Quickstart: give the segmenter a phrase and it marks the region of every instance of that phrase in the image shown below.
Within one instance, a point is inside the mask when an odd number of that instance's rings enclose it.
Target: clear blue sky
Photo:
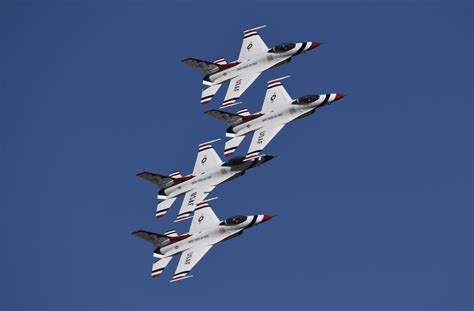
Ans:
[[[472,310],[472,166],[473,4],[469,1],[391,1],[380,5],[378,1],[237,1],[227,2],[97,1],[1,1],[1,108],[0,310],[211,310],[215,309],[330,310]],[[166,174],[179,168],[184,174],[191,173],[198,143],[223,136],[226,126],[202,113],[208,108],[215,108],[224,96],[223,90],[207,108],[200,105],[201,74],[179,62],[187,56],[211,60],[224,55],[229,61],[238,57],[243,29],[268,24],[260,33],[268,46],[288,41],[323,41],[327,44],[295,59],[289,64],[263,74],[242,98],[244,106],[255,112],[261,107],[267,80],[290,74],[284,85],[293,98],[310,93],[341,92],[351,95],[310,117],[291,124],[269,146],[265,153],[279,156],[275,160],[215,190],[214,210],[222,218],[238,214],[269,213],[279,217],[213,249],[193,271],[195,278],[169,285],[177,261],[173,262],[159,279],[151,279],[152,247],[129,234],[137,228],[161,232],[173,227],[183,234],[190,223],[171,224],[178,204],[163,221],[154,219],[157,189],[133,175],[145,169]],[[222,140],[216,147],[223,150]]]

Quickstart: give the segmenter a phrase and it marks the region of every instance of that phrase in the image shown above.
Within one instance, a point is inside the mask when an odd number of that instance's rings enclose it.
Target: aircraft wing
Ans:
[[[213,211],[208,202],[201,202],[197,204],[189,231],[190,234],[201,231],[209,227],[218,225],[220,221],[219,220]]]
[[[194,168],[193,174],[197,179],[199,174],[208,169],[212,167],[218,166],[222,164],[222,161],[214,149],[212,143],[217,141],[221,139],[217,139],[212,141],[206,142],[199,145],[199,149]]]
[[[267,91],[264,100],[261,112],[265,113],[286,105],[290,105],[293,101],[280,81],[290,76],[286,76],[281,78],[268,81],[267,84]]]
[[[184,197],[180,210],[174,222],[179,222],[191,218],[191,214],[195,211],[197,203],[204,201],[209,194],[215,187],[199,187],[201,188],[196,188],[187,192]]]
[[[237,101],[240,97],[246,90],[258,77],[262,73],[248,73],[236,77],[230,80],[230,81],[224,101],[220,108],[224,108],[235,105]]]
[[[173,282],[186,279],[187,278],[192,277],[192,275],[188,275],[193,268],[203,257],[212,247],[212,245],[205,246],[201,246],[193,247],[187,250],[182,253],[176,270],[174,275],[170,281]]]
[[[261,26],[255,28],[244,31],[244,37],[241,48],[239,56],[238,61],[246,60],[253,57],[257,55],[268,51],[269,49],[261,38],[257,31],[257,30],[267,26]]]
[[[246,159],[256,158],[259,154],[276,135],[284,126],[286,124],[279,124],[277,125],[269,126],[265,126],[254,132],[250,146],[246,156]]]

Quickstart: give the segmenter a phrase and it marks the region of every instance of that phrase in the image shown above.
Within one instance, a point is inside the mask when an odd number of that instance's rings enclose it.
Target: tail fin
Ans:
[[[243,141],[245,137],[244,135],[242,136],[237,136],[232,138],[225,143],[225,147],[224,154],[225,156],[229,156],[233,154],[242,141]]]
[[[167,245],[170,244],[171,240],[168,236],[155,233],[143,230],[138,230],[132,233],[132,234],[143,239],[144,240],[152,244],[156,247],[162,247]]]
[[[204,113],[220,120],[224,121],[227,125],[231,126],[236,125],[242,123],[243,119],[241,115],[233,113],[225,112],[221,110],[218,110],[215,109],[207,111]]]
[[[220,65],[216,63],[198,59],[194,58],[187,58],[183,60],[182,61],[182,62],[200,70],[206,75],[212,74],[218,72],[220,69]]]
[[[157,185],[162,188],[166,188],[172,186],[174,183],[173,177],[157,174],[150,172],[142,172],[135,175],[139,177],[140,177],[152,183]]]
[[[203,90],[202,91],[201,100],[201,104],[205,104],[209,103],[222,85],[223,84],[214,84],[216,85],[212,85]]]

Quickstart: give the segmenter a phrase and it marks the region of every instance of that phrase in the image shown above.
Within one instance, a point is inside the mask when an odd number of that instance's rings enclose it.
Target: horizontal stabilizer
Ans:
[[[232,155],[241,143],[244,140],[245,136],[237,136],[230,139],[225,143],[225,147],[224,154],[225,156],[229,156]]]
[[[223,85],[221,84],[214,84],[216,85],[212,85],[203,90],[202,91],[201,100],[201,104],[205,104],[209,103],[220,88]]]
[[[157,204],[157,208],[155,216],[158,218],[160,218],[164,216],[172,205],[176,199],[176,197],[173,197],[175,198],[166,199]]]
[[[154,277],[158,277],[162,273],[173,257],[165,257],[155,262],[152,267],[152,271],[151,276]]]

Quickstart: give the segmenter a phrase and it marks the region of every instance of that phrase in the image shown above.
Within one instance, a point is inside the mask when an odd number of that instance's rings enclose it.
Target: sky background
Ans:
[[[157,1],[37,1],[1,1],[1,86],[0,125],[1,144],[0,217],[0,310],[246,310],[472,310],[472,204],[473,4],[469,1],[298,1],[167,2]],[[291,96],[336,92],[351,94],[342,100],[286,127],[264,152],[279,157],[214,191],[213,209],[221,219],[237,214],[278,214],[277,218],[215,247],[193,270],[194,279],[169,284],[178,260],[173,261],[158,280],[150,277],[153,247],[129,234],[138,228],[162,233],[172,227],[185,234],[190,222],[172,224],[180,204],[175,204],[163,220],[154,219],[157,187],[134,176],[143,169],[166,174],[178,169],[184,174],[191,173],[199,143],[224,136],[226,125],[202,113],[219,105],[225,95],[222,89],[207,107],[200,106],[201,73],[179,62],[187,56],[211,60],[223,56],[230,62],[238,57],[243,30],[265,24],[269,26],[259,32],[269,47],[283,42],[320,41],[327,44],[294,59],[290,64],[263,73],[240,100],[254,113],[261,108],[266,81],[289,74],[284,84]],[[249,138],[237,153],[246,154]],[[222,154],[224,140],[215,145]]]

